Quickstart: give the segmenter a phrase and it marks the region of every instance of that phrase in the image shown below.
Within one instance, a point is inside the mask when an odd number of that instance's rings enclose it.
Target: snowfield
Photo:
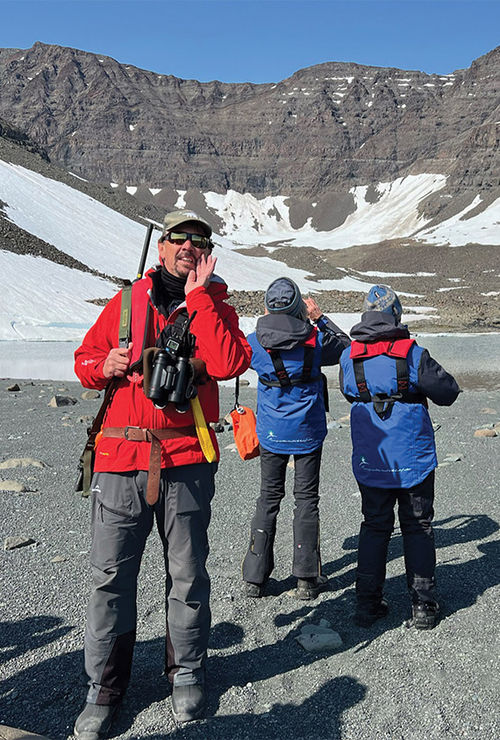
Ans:
[[[312,246],[317,249],[337,249],[418,233],[418,239],[433,243],[450,243],[456,246],[470,242],[493,244],[499,241],[500,198],[477,216],[467,217],[479,203],[479,197],[459,214],[441,225],[425,230],[425,220],[416,208],[422,199],[444,187],[447,178],[437,174],[423,174],[399,178],[391,183],[378,183],[378,202],[366,201],[366,186],[351,189],[357,208],[341,226],[329,232],[316,231],[308,220],[300,230],[291,227],[286,195],[260,199],[231,191],[224,195],[205,193],[206,204],[225,222],[224,234],[214,234],[217,271],[232,290],[264,290],[272,280],[285,274],[295,280],[304,293],[332,290],[366,292],[374,279],[390,277],[390,273],[358,272],[359,277],[313,280],[311,274],[267,257],[256,257],[235,250],[260,244],[287,243],[293,246]],[[102,274],[132,278],[136,273],[146,226],[125,217],[82,192],[18,165],[0,161],[0,198],[4,213],[13,223]],[[0,250],[0,341],[78,342],[102,310],[88,300],[110,298],[118,288],[110,281],[59,265],[47,259]],[[154,230],[147,265],[156,263],[156,242],[161,232]],[[331,316],[347,330],[353,322],[350,315]],[[178,191],[177,207],[184,207],[185,191]],[[243,319],[248,324],[253,326],[254,319]],[[412,315],[422,319],[421,312]]]

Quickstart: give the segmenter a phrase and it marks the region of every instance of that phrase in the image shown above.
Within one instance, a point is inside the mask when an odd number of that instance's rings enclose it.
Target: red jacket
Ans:
[[[212,281],[207,288],[199,287],[190,292],[185,299],[189,315],[197,311],[189,330],[196,336],[194,356],[204,360],[209,380],[203,385],[198,386],[198,395],[207,424],[219,419],[218,387],[216,381],[236,377],[250,366],[251,349],[238,326],[238,318],[234,308],[227,304],[227,287],[225,283]],[[191,411],[180,414],[170,402],[164,409],[157,409],[144,393],[142,372],[133,371],[118,381],[117,388],[105,416],[103,427],[116,427],[135,426],[154,429],[189,426],[195,424]],[[110,349],[118,346],[118,331],[121,308],[121,293],[117,293],[105,307],[96,322],[85,335],[82,345],[75,351],[75,371],[83,386],[88,388],[103,389],[109,381],[104,377],[102,369]],[[167,319],[157,311],[150,298],[152,270],[143,279],[134,284],[132,291],[132,307],[131,338],[133,345],[132,363],[138,360],[143,348],[154,346],[156,338],[166,324],[175,321],[179,308]],[[150,443],[103,437],[97,445],[94,470],[98,472],[149,470]],[[206,462],[195,433],[189,436],[161,441],[163,467]],[[211,430],[211,436],[219,459],[216,436]]]

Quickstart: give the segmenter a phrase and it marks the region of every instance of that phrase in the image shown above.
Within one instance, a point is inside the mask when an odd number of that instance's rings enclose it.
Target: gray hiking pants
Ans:
[[[159,499],[153,507],[146,503],[147,472],[95,473],[92,483],[92,539],[91,558],[93,589],[88,608],[85,638],[85,668],[89,678],[88,702],[105,705],[119,703],[129,682],[136,631],[137,608],[136,603],[138,575],[146,541],[155,520],[163,546],[166,576],[166,673],[175,684],[203,682],[204,671],[211,617],[209,605],[210,581],[205,565],[209,549],[207,531],[209,525],[217,464],[205,463],[162,469]]]

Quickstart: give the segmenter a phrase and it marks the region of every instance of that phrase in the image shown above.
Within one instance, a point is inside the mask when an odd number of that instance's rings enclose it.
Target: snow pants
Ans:
[[[146,503],[147,472],[95,473],[92,483],[92,537],[91,558],[93,589],[88,608],[85,638],[85,667],[89,680],[88,702],[105,705],[120,703],[128,685],[136,636],[137,608],[136,604],[138,575],[146,541],[155,520],[163,547],[166,578],[166,647],[165,670],[170,680],[177,684],[202,683],[211,619],[209,603],[210,582],[205,563],[209,550],[207,532],[210,520],[216,464],[203,463],[162,469],[159,498],[154,507]]]
[[[277,518],[282,500],[285,494],[286,469],[290,455],[271,452],[260,446],[261,478],[261,490],[256,506],[256,511],[251,523],[251,535],[249,548],[243,561],[242,572],[244,581],[263,585],[268,579],[274,567],[274,556],[273,552]],[[294,455],[295,470],[293,494],[295,501],[293,528],[294,547],[293,551],[292,574],[299,578],[317,577],[321,570],[319,535],[319,480],[322,446],[311,453]]]
[[[431,523],[434,515],[434,470],[422,482],[411,488],[374,488],[358,483],[361,494],[364,520],[361,525],[358,548],[358,562],[356,582],[356,594],[358,602],[366,605],[377,604],[382,597],[386,573],[386,562],[389,542],[395,521],[394,508],[398,502],[398,515],[403,541],[407,585],[412,603],[436,603],[435,566],[436,561],[434,537]]]

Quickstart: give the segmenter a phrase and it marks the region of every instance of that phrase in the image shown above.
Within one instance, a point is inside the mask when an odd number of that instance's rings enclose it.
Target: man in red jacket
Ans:
[[[85,639],[85,668],[90,680],[87,701],[75,724],[75,735],[82,740],[96,740],[107,733],[128,685],[135,641],[137,580],[144,547],[155,520],[162,541],[166,572],[167,628],[166,643],[166,672],[172,684],[172,710],[177,721],[188,721],[202,716],[205,706],[204,672],[210,623],[210,581],[205,565],[208,552],[207,532],[218,457],[217,441],[208,423],[219,419],[217,380],[233,378],[248,369],[251,353],[233,308],[226,303],[227,285],[214,274],[210,224],[190,210],[167,213],[158,247],[160,264],[132,286],[130,340],[127,347],[119,347],[118,337],[122,308],[120,292],[108,303],[75,354],[75,371],[84,387],[102,389],[112,382],[114,390],[96,447],[92,495],[92,562],[93,590],[88,609]],[[163,349],[170,365],[179,369],[176,352],[182,332],[189,341],[188,381],[181,404],[167,398],[165,375],[160,377],[164,398],[153,403],[147,396],[152,394],[148,379],[157,349]]]

